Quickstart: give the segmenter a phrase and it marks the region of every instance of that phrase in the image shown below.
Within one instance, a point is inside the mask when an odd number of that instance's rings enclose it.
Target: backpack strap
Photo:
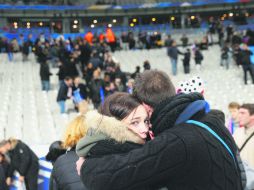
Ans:
[[[193,124],[207,130],[210,133],[223,145],[231,156],[235,164],[236,167],[236,159],[234,155],[229,147],[217,133],[208,126],[205,124],[201,122],[193,120],[189,120],[187,121],[186,122],[186,123]]]
[[[187,106],[184,110],[178,117],[175,123],[175,125],[182,123],[188,120],[189,119],[199,111],[204,109],[207,114],[210,110],[210,108],[209,103],[204,100],[198,100],[191,103],[191,104]]]
[[[245,141],[241,147],[239,151],[240,153],[242,151],[245,146],[254,135],[254,131]]]

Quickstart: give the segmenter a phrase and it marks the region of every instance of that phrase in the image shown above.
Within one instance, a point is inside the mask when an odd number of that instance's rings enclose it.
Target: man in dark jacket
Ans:
[[[244,44],[241,51],[240,52],[242,66],[244,73],[244,83],[247,84],[247,72],[249,71],[250,74],[252,79],[252,83],[254,84],[254,66],[251,62],[250,56],[253,54],[249,49],[247,45],[245,44]]]
[[[70,57],[66,58],[65,62],[64,63],[65,72],[66,76],[69,76],[73,78],[79,74],[76,66],[76,61],[74,57],[74,54],[72,53],[71,52]]]
[[[98,67],[102,69],[103,69],[103,63],[98,54],[96,50],[93,50],[92,54],[91,52],[91,57],[89,62],[92,63],[94,69],[97,69]]]
[[[26,144],[19,140],[13,139],[9,139],[11,140],[5,140],[0,143],[0,153],[4,154],[8,152],[9,155],[11,160],[10,167],[8,170],[8,178],[10,179],[13,175],[13,173],[15,170],[19,172],[20,175],[19,180],[21,182],[25,182],[26,189],[29,190],[36,190],[37,188],[37,182],[38,178],[39,166],[38,158],[35,154]]]
[[[97,158],[90,158],[82,165],[81,172],[81,176],[82,180],[87,187],[94,190],[107,189],[113,190],[120,189],[157,189],[161,187],[166,187],[171,190],[238,190],[242,189],[241,182],[240,171],[236,159],[237,147],[233,139],[225,127],[223,121],[214,113],[209,113],[208,105],[201,94],[197,93],[176,95],[174,86],[169,78],[165,73],[158,71],[146,71],[136,78],[134,91],[134,95],[142,101],[148,112],[151,116],[152,129],[155,135],[155,139],[146,143],[143,147],[130,151],[129,153],[117,155],[109,155]],[[199,126],[200,122],[205,124],[219,136],[220,140],[207,130]]]
[[[176,45],[176,43],[177,42],[173,41],[172,46],[168,47],[167,52],[167,53],[171,60],[172,68],[172,74],[175,76],[177,73],[177,64],[178,54],[182,54],[178,49]]]
[[[42,62],[40,66],[40,74],[42,85],[42,90],[45,91],[49,91],[50,89],[50,77],[52,74],[50,72],[48,63],[45,61],[46,62]]]
[[[227,43],[226,42],[224,46],[221,50],[221,59],[220,66],[224,66],[225,64],[226,69],[229,69],[229,52],[230,50]]]
[[[29,48],[30,46],[29,41],[25,41],[27,42],[24,42],[22,49],[22,60],[23,62],[28,61],[29,52]]]
[[[84,69],[87,65],[90,59],[91,53],[91,48],[89,44],[85,39],[82,43],[81,41],[80,48],[81,53],[80,58],[82,66],[82,70],[84,70]]]
[[[103,101],[105,95],[104,84],[103,80],[100,77],[100,72],[99,70],[95,70],[93,73],[93,79],[90,81],[89,86],[90,96],[94,105],[95,108],[98,108],[101,102],[102,101]]]
[[[60,88],[58,92],[57,99],[57,101],[60,107],[60,111],[61,113],[65,113],[66,109],[65,111],[65,101],[69,98],[70,98],[72,94],[72,90],[71,86],[72,88],[73,79],[69,77],[65,77],[64,81],[60,84]]]

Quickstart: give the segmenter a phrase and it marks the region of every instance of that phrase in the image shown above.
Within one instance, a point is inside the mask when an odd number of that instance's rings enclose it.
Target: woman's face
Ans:
[[[146,139],[148,134],[149,128],[149,123],[150,125],[148,113],[146,111],[143,105],[140,105],[130,113],[127,117],[122,120],[124,123],[128,125],[128,129],[132,131],[137,134],[140,138],[145,139]]]

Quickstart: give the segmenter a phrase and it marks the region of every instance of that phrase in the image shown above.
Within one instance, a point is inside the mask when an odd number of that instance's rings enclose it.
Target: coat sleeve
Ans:
[[[167,55],[170,56],[171,56],[171,47],[168,47],[167,50]]]
[[[185,145],[181,139],[168,131],[166,131],[140,148],[133,150],[128,153],[124,154],[110,155],[99,158],[95,158],[87,159],[82,166],[81,171],[81,179],[88,189],[93,190],[98,190],[135,189],[141,189],[145,187],[154,186],[158,184],[164,185],[166,181],[173,180],[172,177],[176,177],[180,175],[184,172],[184,168],[187,159],[187,155]]]
[[[51,174],[49,188],[49,190],[59,190],[58,186],[57,185],[56,181],[53,175]]]
[[[19,172],[21,176],[25,176],[28,170],[30,163],[31,157],[30,153],[31,154],[28,148],[29,147],[26,147],[23,143],[19,143],[17,146],[18,150],[17,149],[20,159],[19,168]]]
[[[8,168],[7,166],[7,172],[6,173],[7,177],[12,177],[14,174],[15,169],[14,168],[12,164],[9,164]]]

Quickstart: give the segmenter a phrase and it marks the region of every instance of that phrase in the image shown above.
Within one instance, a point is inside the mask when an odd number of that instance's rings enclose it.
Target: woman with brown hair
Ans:
[[[148,113],[146,111],[144,107],[138,100],[128,93],[124,93],[116,92],[106,98],[104,104],[101,105],[98,112],[96,111],[91,111],[86,114],[86,119],[88,130],[87,135],[80,140],[76,148],[77,154],[81,157],[77,164],[77,169],[79,173],[80,168],[84,161],[84,158],[88,159],[105,155],[117,153],[124,153],[139,147],[144,144],[148,136],[149,129],[150,125]],[[91,179],[85,179],[88,180],[93,180]]]

